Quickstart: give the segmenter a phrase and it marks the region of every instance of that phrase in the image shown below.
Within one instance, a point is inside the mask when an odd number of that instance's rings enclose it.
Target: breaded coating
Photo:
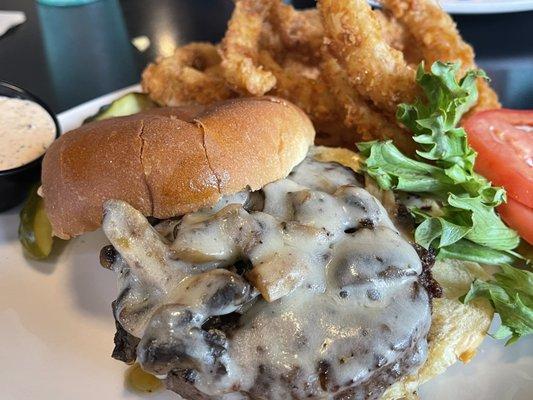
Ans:
[[[414,67],[424,59],[419,47],[416,44],[415,39],[405,27],[405,26],[392,16],[393,15],[386,10],[382,9],[373,10],[373,11],[380,24],[385,41],[392,47],[397,50],[402,52],[407,63]]]
[[[436,61],[460,61],[462,66],[463,71],[474,67],[474,53],[472,47],[464,41],[457,30],[456,25],[450,16],[437,4],[430,0],[380,0],[382,5],[393,14],[396,19],[405,26],[410,33],[416,40],[416,44],[422,53],[424,61],[428,67]]]
[[[393,48],[386,42],[379,22],[368,3],[364,0],[320,0],[318,5],[325,31],[329,39],[329,49],[346,71],[351,84],[362,96],[371,100],[376,106],[392,115],[396,112],[397,105],[404,102],[412,103],[420,91],[415,81],[415,70],[407,64],[401,52]]]
[[[275,30],[282,40],[284,47],[292,53],[300,54],[302,58],[309,62],[316,61],[320,59],[321,48],[324,37],[324,31],[319,13],[316,9],[300,10],[296,10],[290,5],[284,3],[280,0],[276,0],[273,5],[271,13],[271,20]]]
[[[205,104],[233,97],[235,93],[229,88],[222,74],[220,64],[221,60],[216,47],[209,43],[192,43],[176,49],[173,56],[160,59],[149,65],[142,73],[142,86],[144,91],[148,93],[151,99],[161,105],[168,106],[174,106],[193,102]]]
[[[224,38],[222,42],[220,54],[222,58],[222,65],[224,76],[231,87],[235,90],[245,95],[253,95],[258,96],[263,95],[273,88],[276,83],[276,79],[272,73],[257,63],[259,48],[259,42],[264,21],[268,17],[273,0],[258,1],[254,0],[238,0],[231,18]]]
[[[286,98],[301,107],[311,118],[317,131],[317,143],[353,148],[358,140],[391,139],[405,152],[412,154],[413,144],[408,132],[397,123],[395,116],[398,103],[413,103],[422,94],[415,80],[415,70],[422,60],[428,69],[434,61],[460,61],[462,65],[458,78],[467,70],[475,67],[473,50],[461,37],[452,18],[431,0],[382,0],[383,9],[372,10],[365,0],[318,0],[318,9],[298,10],[280,0],[236,0],[233,14],[220,48],[208,43],[190,44],[178,49],[173,56],[159,60],[145,69],[142,81],[143,88],[159,105],[178,105],[186,103],[204,104],[232,97],[269,94]],[[486,81],[478,78],[479,101],[470,112],[500,107],[497,96]]]
[[[282,66],[266,51],[260,52],[260,63],[276,76],[277,84],[270,94],[285,98],[299,106],[307,113],[312,116],[313,120],[318,122],[329,121],[340,118],[341,114],[336,100],[323,80],[317,67],[310,67],[295,60],[290,58],[285,59]]]
[[[404,151],[411,154],[414,152],[414,143],[408,132],[403,129],[392,119],[387,118],[385,115],[374,109],[350,86],[348,77],[344,71],[333,57],[326,53],[321,64],[323,75],[329,87],[333,92],[339,103],[339,107],[344,107],[345,111],[344,123],[348,126],[354,129],[353,135],[354,141],[380,139],[384,140],[391,139]]]
[[[381,0],[381,4],[394,15],[397,20],[405,26],[416,41],[416,47],[420,49],[427,69],[436,61],[451,62],[461,62],[461,68],[459,73],[461,76],[468,70],[476,67],[474,51],[470,45],[464,41],[457,29],[456,25],[451,16],[447,13],[436,3],[430,0]],[[501,108],[497,95],[490,87],[486,81],[480,78],[478,82],[479,99],[477,105],[473,108],[473,112],[493,108]]]

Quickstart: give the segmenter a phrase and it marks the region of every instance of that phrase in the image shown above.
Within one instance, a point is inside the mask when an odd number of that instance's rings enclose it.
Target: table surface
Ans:
[[[158,56],[171,54],[175,47],[191,41],[220,41],[233,7],[231,0],[101,0],[84,6],[63,8],[43,6],[32,0],[0,0],[0,10],[21,10],[26,13],[27,21],[0,39],[0,80],[6,80],[24,87],[43,99],[57,113],[93,98],[137,82],[144,67]],[[494,15],[458,15],[454,17],[465,39],[473,45],[476,51],[478,64],[487,71],[504,105],[511,108],[533,108],[533,36],[531,32],[533,11]],[[146,34],[152,45],[144,52],[138,51],[131,43],[131,39]],[[296,5],[312,6],[315,1],[295,0]]]

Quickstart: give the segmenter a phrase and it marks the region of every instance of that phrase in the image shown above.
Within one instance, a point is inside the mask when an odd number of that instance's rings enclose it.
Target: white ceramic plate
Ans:
[[[525,11],[533,10],[533,0],[440,0],[436,1],[449,13],[454,14],[482,14],[503,13]],[[370,3],[376,6],[379,6],[379,0],[369,0]]]
[[[124,374],[126,366],[110,357],[113,346],[114,325],[110,305],[116,294],[115,277],[113,273],[100,267],[98,260],[99,249],[107,242],[100,230],[57,246],[50,260],[39,262],[25,258],[17,239],[18,209],[0,214],[0,359],[2,367],[0,374],[0,400],[75,400],[139,399],[178,399],[173,393],[165,391],[150,395],[140,395],[129,391],[124,385]],[[445,374],[425,385],[421,391],[421,399],[432,400],[460,399],[465,400],[502,400],[506,399],[521,400],[531,399],[533,391],[533,336],[505,349],[502,343],[487,337],[478,355],[467,366],[455,365]],[[84,118],[95,113],[103,105],[122,94],[139,88],[133,86],[86,103],[58,115],[64,132],[77,127]]]

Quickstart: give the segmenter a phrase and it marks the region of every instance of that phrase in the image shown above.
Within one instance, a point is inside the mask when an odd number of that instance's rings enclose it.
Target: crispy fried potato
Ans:
[[[207,43],[192,43],[176,50],[173,56],[157,60],[146,68],[142,75],[142,86],[144,91],[148,93],[151,99],[161,105],[168,106],[175,106],[192,102],[204,104],[233,97],[235,93],[227,86],[220,67],[221,60],[214,45]]]
[[[270,11],[272,0],[238,0],[235,5],[235,9],[229,22],[226,33],[221,45],[222,68],[226,79],[233,89],[245,95],[260,96],[272,89],[276,83],[276,79],[274,75],[257,63],[259,48],[259,43],[264,22]]]
[[[406,63],[402,53],[390,46],[385,40],[378,20],[366,0],[320,0],[318,5],[326,34],[329,39],[329,50],[346,70],[351,84],[362,96],[369,99],[380,109],[393,115],[398,104],[404,102],[413,102],[419,92],[415,79],[415,70]]]

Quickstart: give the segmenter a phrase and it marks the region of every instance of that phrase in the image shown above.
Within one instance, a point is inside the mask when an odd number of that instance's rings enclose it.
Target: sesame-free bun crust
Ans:
[[[303,159],[314,139],[315,131],[308,117],[298,108],[285,100],[269,97],[233,99],[211,105],[161,108],[127,117],[121,117],[90,123],[63,135],[50,146],[43,161],[42,188],[46,211],[56,236],[67,239],[98,228],[102,219],[102,204],[109,199],[124,200],[147,216],[166,218],[194,211],[215,203],[222,195],[234,193],[247,187],[256,190],[271,182],[284,177]]]

